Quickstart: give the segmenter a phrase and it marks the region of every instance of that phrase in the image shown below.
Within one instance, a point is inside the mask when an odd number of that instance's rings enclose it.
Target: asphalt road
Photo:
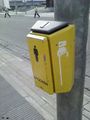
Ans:
[[[26,43],[25,38],[26,40],[26,36],[30,31],[31,26],[38,20],[43,19],[41,20],[53,19],[51,18],[45,18],[47,17],[43,18],[36,18],[36,19],[32,17],[18,16],[13,16],[10,18],[3,18],[3,16],[0,16],[0,39],[7,41],[16,45],[18,45],[24,48],[26,48],[25,43]]]
[[[15,54],[20,56],[20,57],[24,56],[25,57],[27,56],[28,57],[27,53],[28,54],[27,50],[28,50],[26,43],[26,35],[29,33],[32,26],[37,20],[52,20],[54,19],[49,17],[42,18],[44,17],[39,18],[35,18],[26,16],[13,16],[10,18],[6,17],[8,18],[4,18],[4,16],[2,15],[0,15],[0,37],[1,43],[3,42],[5,46],[6,46],[14,52]]]

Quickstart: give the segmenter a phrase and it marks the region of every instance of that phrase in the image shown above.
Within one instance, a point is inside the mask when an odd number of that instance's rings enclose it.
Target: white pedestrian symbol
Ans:
[[[59,59],[59,64],[60,74],[60,78],[61,86],[63,85],[63,81],[62,78],[63,80],[62,72],[62,68],[61,64],[62,66],[61,61],[61,57],[64,55],[68,56],[69,55],[68,52],[67,47],[66,49],[67,41],[60,41],[58,44],[58,48],[59,46],[57,53],[57,55]]]

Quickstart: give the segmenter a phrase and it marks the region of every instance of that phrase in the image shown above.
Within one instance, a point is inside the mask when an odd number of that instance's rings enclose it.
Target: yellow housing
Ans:
[[[68,92],[71,90],[74,83],[74,68],[75,44],[75,26],[73,25],[69,25],[65,27],[50,34],[43,33],[31,32],[31,33],[27,35],[27,41],[29,49],[31,64],[32,62],[32,68],[34,76],[36,86],[42,89],[48,93],[50,94],[57,93],[63,93]]]

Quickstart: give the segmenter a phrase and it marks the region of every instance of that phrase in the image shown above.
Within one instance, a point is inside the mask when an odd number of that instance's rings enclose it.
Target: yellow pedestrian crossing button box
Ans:
[[[28,39],[27,39],[30,55],[30,59],[32,64],[32,68],[36,86],[37,86],[50,94],[57,93],[62,93],[69,92],[71,89],[74,83],[74,60],[75,52],[74,54],[75,44],[75,27],[73,24],[69,24],[65,22],[47,21],[37,21],[33,27],[32,27],[31,31],[27,36]]]

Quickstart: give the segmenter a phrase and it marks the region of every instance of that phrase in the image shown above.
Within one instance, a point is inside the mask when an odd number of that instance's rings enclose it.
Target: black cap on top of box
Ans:
[[[54,21],[45,21],[42,20],[38,21],[32,26],[31,31],[39,33],[47,34],[51,34],[66,27],[69,25],[67,24],[69,23],[65,22],[60,21],[62,22]]]

